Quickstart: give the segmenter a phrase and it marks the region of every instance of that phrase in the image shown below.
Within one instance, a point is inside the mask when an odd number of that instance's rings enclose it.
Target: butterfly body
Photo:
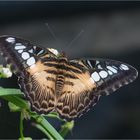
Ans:
[[[80,116],[85,112],[92,106],[96,104],[99,99],[100,95],[108,95],[122,86],[127,84],[137,78],[137,73],[136,69],[129,65],[121,62],[107,59],[83,59],[69,60],[64,54],[60,54],[57,50],[37,47],[30,43],[30,42],[23,39],[11,36],[2,36],[0,39],[0,51],[2,55],[6,58],[7,63],[11,64],[12,71],[18,76],[19,85],[21,89],[25,94],[31,105],[31,109],[41,114],[47,114],[50,112],[57,112],[61,117],[65,119],[70,120],[74,119]]]

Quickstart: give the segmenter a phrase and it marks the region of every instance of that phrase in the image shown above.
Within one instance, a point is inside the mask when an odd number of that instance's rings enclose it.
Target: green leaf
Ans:
[[[18,89],[3,88],[0,88],[0,97],[2,97],[4,99],[9,101],[19,107],[29,109],[29,104],[28,106],[27,100],[26,102],[23,98],[22,100],[23,95],[21,91]]]
[[[28,103],[26,103],[28,102],[24,100],[20,97],[14,95],[12,96],[2,96],[2,98],[11,102],[17,106],[18,106],[23,109],[28,109],[29,111],[30,108]]]
[[[11,112],[14,112],[21,111],[21,108],[18,106],[17,106],[11,102],[8,102],[8,106],[9,106]]]
[[[0,96],[14,95],[16,95],[23,96],[22,92],[18,89],[4,88],[0,88]]]
[[[21,108],[28,109],[29,109],[29,104],[28,106],[27,100],[26,102],[23,98],[22,100],[23,95],[19,89],[14,89],[4,88],[0,88],[0,97],[8,101],[9,101],[17,106]]]

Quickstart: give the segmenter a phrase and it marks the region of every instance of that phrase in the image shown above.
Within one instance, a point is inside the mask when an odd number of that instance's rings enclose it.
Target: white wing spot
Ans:
[[[107,70],[108,69],[114,73],[117,73],[117,70],[114,68],[110,66],[107,66]]]
[[[15,42],[15,38],[11,37],[7,38],[6,41],[10,43],[14,43]]]
[[[35,64],[35,58],[34,57],[30,57],[27,61],[27,65],[29,65],[30,66]]]
[[[100,80],[100,77],[98,73],[97,72],[93,72],[95,73],[92,73],[91,78],[92,76],[92,79],[96,82]]]
[[[98,64],[98,69],[103,69],[100,64],[99,66]]]
[[[20,43],[16,43],[17,47],[19,45],[23,45]]]
[[[129,70],[129,67],[127,65],[121,64],[120,67],[124,70]]]
[[[92,69],[93,67],[88,59],[87,62]]]
[[[34,50],[36,50],[36,46],[33,46]]]
[[[116,66],[112,66],[113,68],[118,69]]]
[[[30,57],[29,53],[25,52],[22,53],[22,58],[25,60],[29,58]]]
[[[16,50],[25,49],[27,47],[21,44],[19,45],[20,44],[16,44],[15,47]]]
[[[109,74],[105,71],[100,71],[99,74],[102,78],[106,78],[108,75]]]
[[[100,63],[99,61],[96,61],[96,65]]]
[[[45,50],[41,50],[40,53],[39,51],[37,55],[39,55],[43,53],[44,51]]]
[[[18,53],[22,53],[24,51],[22,50],[18,50]]]
[[[113,75],[113,72],[109,70],[108,71],[109,75]]]
[[[33,49],[31,49],[27,52],[33,53]]]

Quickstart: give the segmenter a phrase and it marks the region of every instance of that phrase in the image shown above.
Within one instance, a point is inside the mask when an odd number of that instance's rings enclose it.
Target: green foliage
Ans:
[[[21,116],[20,114],[19,130],[20,128],[20,136],[19,140],[32,140],[32,138],[28,137],[24,137],[23,133],[24,129],[23,122],[24,119],[31,119],[33,122],[33,126],[37,128],[39,130],[46,135],[46,138],[48,138],[52,140],[57,140],[55,139],[63,140],[65,136],[66,136],[69,131],[71,131],[74,126],[74,122],[73,121],[69,122],[67,122],[61,119],[57,114],[58,113],[51,113],[45,116],[39,115],[35,113],[30,110],[30,107],[28,103],[23,97],[23,93],[18,89],[0,88],[0,98],[2,98],[8,101],[8,105],[11,112],[20,112]],[[63,126],[62,124],[59,134],[56,130],[47,120],[48,117],[56,119],[59,121],[62,121]],[[2,72],[0,75],[0,78],[7,78],[7,76],[3,76]],[[1,68],[3,67],[0,67],[0,71],[1,73]]]

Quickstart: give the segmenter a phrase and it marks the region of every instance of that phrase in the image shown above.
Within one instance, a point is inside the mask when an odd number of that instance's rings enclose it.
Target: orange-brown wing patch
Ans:
[[[65,77],[65,83],[61,94],[58,99],[57,108],[57,110],[61,117],[66,118],[64,119],[70,120],[82,115],[83,112],[87,110],[90,105],[96,103],[98,99],[98,97],[94,95],[92,91],[96,88],[96,84],[94,82],[90,77],[90,75],[88,71],[81,73],[82,74],[75,73],[71,71],[66,71],[65,70],[64,75],[66,75],[66,73],[73,76],[73,78],[67,77]]]
[[[53,69],[54,68],[47,67],[43,65],[39,60],[35,65],[32,66],[27,69],[26,68],[26,73],[24,77],[19,79],[21,87],[24,93],[25,93],[31,104],[32,110],[37,111],[35,112],[46,114],[53,110],[54,110],[55,102],[55,87],[56,75],[49,73],[48,74],[45,70]]]

